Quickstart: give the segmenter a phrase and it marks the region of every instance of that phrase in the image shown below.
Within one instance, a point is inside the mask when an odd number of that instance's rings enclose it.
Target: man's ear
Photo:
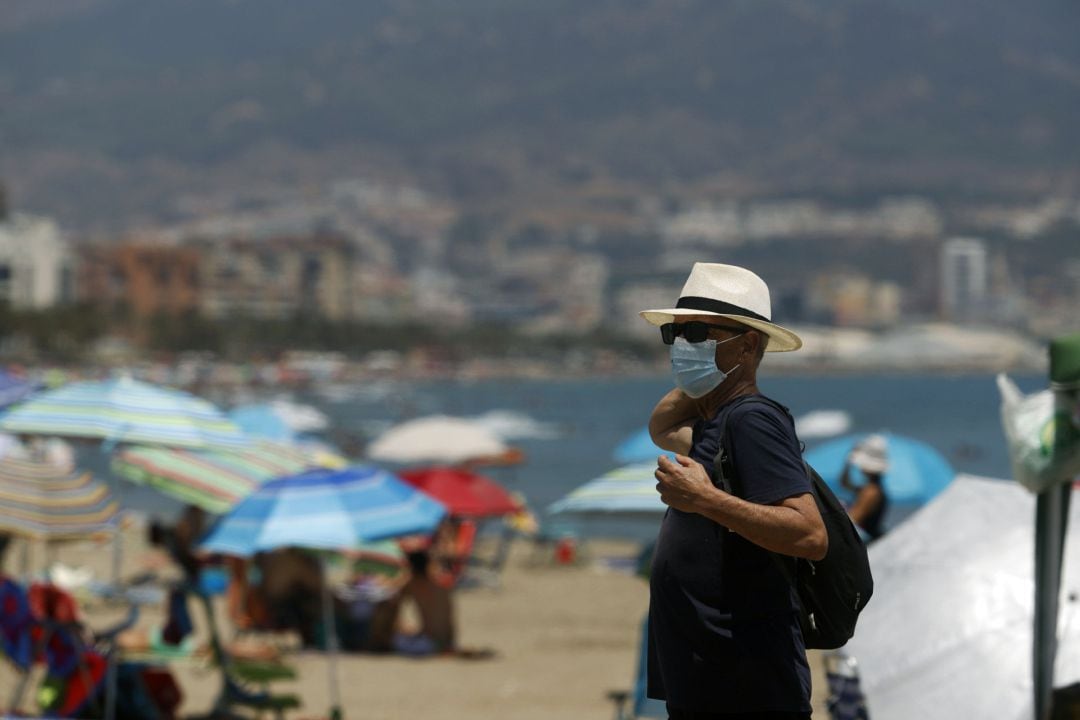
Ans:
[[[755,356],[759,345],[762,341],[759,333],[751,331],[744,334],[745,341],[742,346],[742,354],[744,355]]]

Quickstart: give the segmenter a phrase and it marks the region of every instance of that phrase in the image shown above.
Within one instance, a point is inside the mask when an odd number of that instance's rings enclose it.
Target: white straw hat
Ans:
[[[886,438],[878,433],[867,437],[854,448],[850,456],[850,462],[864,472],[878,474],[886,472],[889,468],[888,457],[888,442]]]
[[[802,341],[796,334],[772,322],[770,294],[767,284],[754,273],[744,268],[731,265],[699,262],[694,265],[675,308],[646,310],[639,313],[645,320],[656,326],[674,322],[676,317],[690,315],[712,315],[729,318],[765,333],[768,337],[766,351],[794,351],[802,347]]]

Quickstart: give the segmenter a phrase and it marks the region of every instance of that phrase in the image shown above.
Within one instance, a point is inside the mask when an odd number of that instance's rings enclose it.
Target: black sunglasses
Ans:
[[[672,345],[676,337],[682,336],[690,343],[694,344],[702,342],[708,339],[711,330],[725,330],[742,335],[748,329],[744,327],[729,325],[713,324],[702,321],[689,321],[682,323],[667,323],[660,326],[662,339],[665,344]]]

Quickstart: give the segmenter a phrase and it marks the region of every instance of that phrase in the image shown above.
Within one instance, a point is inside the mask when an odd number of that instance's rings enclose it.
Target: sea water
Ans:
[[[314,391],[295,399],[316,405],[331,417],[337,434],[369,439],[394,423],[427,414],[474,416],[495,410],[524,414],[552,431],[539,436],[511,440],[527,457],[521,465],[491,469],[488,474],[524,496],[543,522],[574,526],[580,533],[647,536],[655,530],[637,523],[584,521],[545,515],[547,506],[580,485],[617,466],[611,451],[627,436],[644,427],[654,403],[672,386],[669,377],[647,378],[532,380],[429,381],[372,385],[334,400]],[[874,375],[861,375],[761,377],[760,390],[788,406],[796,417],[818,409],[842,410],[851,417],[851,432],[889,431],[922,440],[939,450],[957,471],[1000,478],[1010,477],[1009,462],[1000,422],[1000,400],[992,375]],[[172,514],[176,505],[146,488],[136,488],[125,482],[122,491],[125,505],[153,514]],[[1026,393],[1046,387],[1045,376],[1013,377]]]

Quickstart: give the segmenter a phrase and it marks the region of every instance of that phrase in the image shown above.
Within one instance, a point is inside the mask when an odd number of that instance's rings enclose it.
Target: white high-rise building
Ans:
[[[56,223],[50,219],[17,214],[0,219],[0,301],[7,301],[13,308],[40,309],[71,301],[73,297],[73,260],[68,243],[64,240]]]
[[[943,244],[941,259],[941,307],[943,316],[950,320],[975,320],[982,319],[988,307],[988,290],[989,286],[988,255],[985,243],[977,238],[956,237],[948,240]]]

